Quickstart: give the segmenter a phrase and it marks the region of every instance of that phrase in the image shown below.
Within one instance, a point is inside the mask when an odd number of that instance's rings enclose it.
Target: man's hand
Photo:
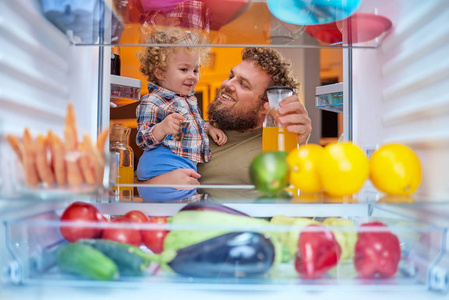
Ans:
[[[286,127],[289,132],[298,133],[298,143],[303,144],[307,143],[312,129],[311,125],[311,121],[305,108],[299,100],[297,96],[291,96],[284,99],[280,102],[280,109],[278,110],[281,116],[279,119],[282,125]],[[268,109],[269,104],[267,102],[264,107]]]
[[[201,175],[192,169],[184,168],[186,169],[177,169],[157,176],[145,181],[141,181],[140,183],[149,184],[157,184],[186,185],[198,185],[200,184],[198,180],[201,176]],[[180,187],[176,189],[185,190],[191,190],[196,187]]]

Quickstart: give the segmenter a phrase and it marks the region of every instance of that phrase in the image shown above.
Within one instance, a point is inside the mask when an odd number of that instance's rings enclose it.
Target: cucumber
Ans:
[[[90,279],[102,280],[103,281],[118,279],[119,274],[117,265],[109,258],[99,251],[88,245],[79,242],[62,245],[58,250],[56,257],[56,263],[62,270],[78,274]]]
[[[137,250],[142,251],[138,248],[127,244],[107,240],[99,239],[84,239],[78,241],[82,243],[90,246],[101,252],[108,257],[114,261],[118,267],[120,275],[134,276],[138,276],[142,275],[149,265],[150,261],[146,259],[141,255],[135,253]]]

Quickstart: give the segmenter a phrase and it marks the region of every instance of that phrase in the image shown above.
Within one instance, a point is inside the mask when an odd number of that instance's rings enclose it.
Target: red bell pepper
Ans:
[[[366,231],[364,232],[359,232],[357,242],[355,246],[354,265],[356,270],[360,277],[365,278],[373,278],[377,277],[384,278],[388,278],[394,276],[398,269],[399,262],[401,257],[401,251],[398,237],[389,231]],[[380,222],[372,222],[360,225],[363,227],[386,227],[386,225]]]
[[[334,235],[331,230],[319,225],[310,225],[305,228],[317,228],[321,230],[305,230],[300,233],[298,244],[298,250],[295,257],[295,268],[301,277],[308,279],[316,278],[327,272],[330,269],[337,265],[340,258],[341,252],[340,246],[336,240]]]

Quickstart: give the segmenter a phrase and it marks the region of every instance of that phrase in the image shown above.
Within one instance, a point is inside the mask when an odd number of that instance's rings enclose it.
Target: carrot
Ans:
[[[105,152],[106,154],[105,146],[107,141],[109,137],[109,129],[105,129],[99,133],[97,137],[96,150],[95,152],[97,157],[98,163],[97,162],[96,173],[97,181],[101,186],[103,183],[103,178],[106,161]]]
[[[25,176],[26,181],[29,186],[34,187],[38,185],[39,181],[38,174],[36,168],[35,147],[34,142],[27,127],[24,132],[23,140],[23,144],[21,144],[21,150],[23,161],[23,165]]]
[[[37,138],[36,143],[35,151],[36,155],[36,167],[39,178],[42,183],[48,186],[52,186],[55,182],[55,178],[51,168],[49,164],[47,156],[48,152],[48,145],[46,137],[40,134]]]
[[[69,146],[74,144],[75,137],[74,139],[73,135],[73,131],[67,130],[64,132],[66,145],[65,150],[65,159],[67,174],[67,180],[70,185],[77,186],[81,185],[84,181],[80,168],[79,161],[80,154],[78,149],[74,149]]]
[[[89,136],[87,135],[86,134],[84,138],[87,150],[89,153],[90,162],[93,167],[95,171],[95,175],[97,184],[102,185],[103,183],[103,178],[105,162],[104,151],[99,149],[93,145]]]
[[[18,138],[12,135],[8,135],[7,138],[10,145],[13,150],[16,154],[20,162],[23,163],[23,159],[21,149],[20,147],[21,143]]]
[[[100,153],[104,154],[104,148],[107,140],[109,136],[109,130],[107,129],[105,129],[98,134],[97,138],[97,142],[96,146],[97,148]]]
[[[81,155],[80,160],[81,170],[83,174],[87,184],[92,185],[96,184],[96,173],[95,158],[95,154],[92,150],[92,143],[89,136],[85,134],[80,145],[80,151]]]
[[[56,181],[59,186],[64,186],[67,182],[67,178],[65,165],[64,158],[64,152],[62,144],[60,139],[50,130],[48,133],[48,140],[50,148],[51,156],[51,163],[53,171]]]
[[[69,145],[70,150],[71,149],[77,149],[78,145],[78,141],[77,138],[78,136],[77,127],[75,114],[73,104],[69,103],[67,107],[67,111],[65,121],[65,130],[71,131],[70,135],[74,137],[74,139],[69,141],[74,143],[72,144],[74,145]]]
[[[80,155],[78,147],[77,130],[73,105],[69,104],[67,109],[67,113],[65,123],[64,133],[65,145],[65,158],[67,174],[67,180],[70,185],[77,186],[81,185],[84,181],[80,167],[80,163],[79,161]]]

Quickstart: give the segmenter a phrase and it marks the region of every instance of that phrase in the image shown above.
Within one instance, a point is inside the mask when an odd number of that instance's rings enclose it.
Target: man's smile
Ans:
[[[223,102],[236,102],[231,96],[227,94],[222,92],[220,96],[220,100]]]

